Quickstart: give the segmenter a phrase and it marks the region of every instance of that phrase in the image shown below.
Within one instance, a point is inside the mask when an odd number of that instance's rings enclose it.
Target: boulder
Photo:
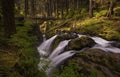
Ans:
[[[98,49],[89,49],[80,53],[75,54],[75,55],[66,61],[65,62],[63,67],[71,65],[75,65],[74,66],[72,69],[76,70],[77,74],[78,72],[80,76],[82,73],[84,76],[85,77],[94,77],[93,75],[97,75],[95,77],[120,77],[120,54],[116,53],[106,52],[102,50]],[[101,75],[103,76],[100,76]]]
[[[53,49],[55,49],[61,41],[72,39],[71,38],[69,34],[62,34],[64,35],[60,35],[55,38],[53,46]]]
[[[77,38],[73,39],[68,43],[67,50],[81,50],[83,48],[87,47],[91,47],[95,45],[94,39],[93,41],[91,38],[90,38],[86,36],[82,36],[81,38]]]
[[[120,48],[120,42],[112,42],[111,44],[112,46]]]
[[[68,40],[78,37],[79,36],[75,35],[73,36],[75,37],[71,36],[71,34],[67,33],[65,33],[61,35],[58,35],[54,41],[54,42],[53,46],[54,44],[53,49],[56,48],[61,41]]]

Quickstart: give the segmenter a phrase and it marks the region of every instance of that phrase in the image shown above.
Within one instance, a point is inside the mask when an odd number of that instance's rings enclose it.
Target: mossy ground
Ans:
[[[75,55],[68,60],[64,62],[64,63],[61,67],[62,70],[61,73],[58,74],[62,77],[65,77],[62,75],[66,75],[66,77],[72,76],[70,75],[72,74],[66,74],[70,72],[74,73],[72,75],[74,75],[74,77],[118,77],[120,76],[119,72],[120,74],[120,69],[119,71],[120,65],[119,67],[120,63],[120,58],[119,60],[120,54],[113,53],[109,53],[101,50],[99,49],[89,49],[89,50],[79,53]],[[70,69],[71,71],[68,70]]]

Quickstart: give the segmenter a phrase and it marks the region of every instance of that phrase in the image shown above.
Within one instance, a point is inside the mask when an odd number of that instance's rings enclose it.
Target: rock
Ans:
[[[53,49],[55,49],[61,41],[72,39],[71,38],[69,34],[62,34],[64,35],[60,35],[55,38],[53,46]]]
[[[89,49],[80,53],[78,53],[69,59],[64,63],[64,67],[65,66],[71,65],[72,62],[74,65],[75,66],[71,69],[78,70],[76,71],[80,74],[84,74],[85,76],[86,77],[94,77],[89,75],[93,74],[97,74],[96,75],[95,77],[120,77],[120,54],[108,52],[102,51],[104,50],[96,49]],[[104,76],[99,76],[101,74]],[[97,72],[93,71],[96,70],[97,70]]]
[[[56,48],[61,41],[68,40],[78,37],[79,36],[74,35],[74,37],[71,36],[71,34],[65,33],[61,35],[58,35],[54,41],[54,44],[53,49]]]
[[[120,48],[120,43],[118,42],[112,42],[111,44],[112,46]]]
[[[93,47],[91,46],[95,45],[94,39],[93,41],[91,38],[90,38],[86,36],[82,36],[81,38],[76,38],[71,40],[68,44],[67,50],[81,50],[82,48],[89,47]]]

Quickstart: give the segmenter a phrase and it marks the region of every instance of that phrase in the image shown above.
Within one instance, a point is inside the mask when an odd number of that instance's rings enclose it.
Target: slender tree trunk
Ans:
[[[15,0],[15,4],[17,5],[19,11],[20,10],[21,10],[20,0]]]
[[[35,10],[35,5],[34,7],[35,3],[34,5],[35,1],[36,0],[31,0],[31,15],[34,16]]]
[[[68,9],[69,9],[68,5],[69,7],[68,0],[66,0],[65,5],[66,9],[65,7],[66,11],[66,15],[68,15]]]
[[[61,6],[61,18],[65,17],[63,16],[64,14],[63,2],[63,0],[60,2],[62,3]]]
[[[113,16],[114,10],[113,12],[114,6],[114,5],[113,1],[110,1],[110,4],[109,9],[107,15],[107,17],[111,17],[112,14]]]
[[[53,15],[54,13],[53,17],[55,17],[55,0],[53,0],[52,4],[53,10]]]
[[[77,4],[76,7],[78,11],[79,8],[79,0],[77,0]]]
[[[50,15],[49,8],[49,4],[48,0],[47,0],[46,4],[47,16],[48,18]]]
[[[25,17],[27,17],[29,13],[29,4],[28,0],[25,0]]]
[[[14,12],[14,0],[2,0],[2,8],[3,16],[3,20],[5,35],[6,37],[10,37],[12,34],[16,33],[15,21]]]
[[[52,0],[49,0],[49,17],[52,17],[52,5],[51,7],[52,3]]]
[[[56,0],[56,16],[58,19],[58,0]]]
[[[93,0],[89,0],[89,17],[92,18],[93,16]]]

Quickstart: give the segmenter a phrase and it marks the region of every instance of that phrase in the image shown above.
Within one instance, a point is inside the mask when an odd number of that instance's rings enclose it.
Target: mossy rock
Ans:
[[[54,43],[53,46],[54,44],[53,49],[55,49],[61,41],[67,40],[71,39],[71,38],[70,34],[65,34],[57,36],[55,40],[54,39]]]
[[[120,42],[112,42],[111,44],[112,46],[120,48]]]
[[[91,38],[90,38],[86,36],[82,36],[84,37],[72,39],[68,44],[67,50],[79,50],[86,47],[92,47],[94,45],[95,45],[94,39],[93,41]]]
[[[78,72],[80,74],[84,74],[85,76],[86,77],[120,77],[120,54],[116,53],[106,52],[102,50],[98,49],[89,49],[80,53],[75,54],[74,56],[67,60],[64,64],[64,66],[67,66],[72,64],[74,67],[71,69],[78,70],[75,72]],[[92,74],[96,74],[96,76],[91,76],[91,74],[94,75]],[[99,76],[100,75],[102,76]]]

